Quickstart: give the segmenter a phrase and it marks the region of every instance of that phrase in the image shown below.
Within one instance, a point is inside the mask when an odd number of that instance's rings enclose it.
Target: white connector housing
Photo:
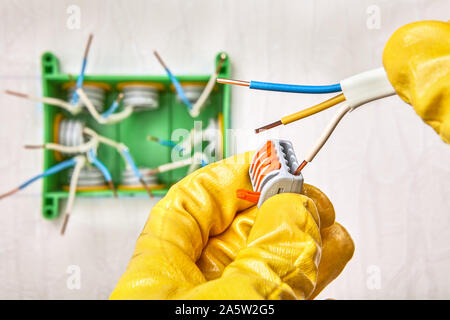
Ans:
[[[346,100],[347,105],[352,108],[352,110],[368,102],[389,96],[396,94],[395,90],[390,83],[385,72],[384,68],[380,68],[368,71],[367,71],[345,79],[340,82],[341,88]]]
[[[259,207],[269,198],[280,193],[301,193],[303,184],[303,178],[302,174],[296,175],[291,174],[297,169],[299,165],[293,149],[292,142],[285,140],[277,140],[269,140],[262,145],[255,154],[252,160],[252,165],[250,166],[249,173],[254,191],[261,193],[257,206]],[[277,161],[281,164],[278,169],[270,170],[271,165]]]

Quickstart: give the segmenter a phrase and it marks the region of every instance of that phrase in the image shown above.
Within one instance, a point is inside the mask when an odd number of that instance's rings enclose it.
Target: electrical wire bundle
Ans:
[[[97,111],[101,113],[104,109],[106,92],[110,90],[110,87],[105,84],[101,83],[83,83],[82,87],[87,96],[94,106]],[[81,110],[86,108],[86,106],[79,98],[76,91],[78,87],[74,83],[70,83],[70,82],[63,85],[63,89],[67,89],[67,98],[69,102],[76,100],[77,102],[73,105]]]
[[[150,197],[152,197],[151,191],[148,186],[148,182],[153,182],[152,178],[145,179],[144,174],[137,167],[127,147],[123,144],[102,136],[91,129],[84,126],[80,120],[68,119],[63,119],[58,123],[57,134],[60,143],[46,143],[42,145],[26,145],[25,148],[30,149],[46,149],[55,151],[65,155],[75,155],[74,157],[63,161],[51,167],[42,173],[28,180],[22,184],[8,192],[0,196],[1,199],[11,195],[25,188],[39,179],[47,177],[69,168],[73,168],[69,173],[70,178],[69,195],[66,207],[63,225],[61,231],[61,235],[65,232],[75,198],[76,192],[79,186],[88,187],[99,186],[107,184],[112,191],[115,197],[117,197],[111,174],[107,168],[97,157],[97,150],[100,143],[107,145],[116,149],[122,157],[126,165],[126,170],[133,173],[136,180],[146,189]],[[103,181],[101,181],[99,173],[101,173]],[[94,166],[97,170],[90,168]]]
[[[177,144],[176,142],[152,136],[147,136],[147,140],[155,142],[163,146],[168,147],[176,151],[183,157],[189,156],[188,158],[174,162],[164,164],[153,170],[148,174],[155,174],[172,170],[189,165],[188,173],[192,172],[201,167],[223,158],[222,149],[222,133],[218,123],[221,121],[210,118],[207,128],[203,129],[194,127],[184,139],[181,143]],[[204,143],[206,143],[203,153],[195,150],[201,149]],[[211,155],[210,157],[206,156],[205,153]],[[194,155],[191,154],[194,149]]]
[[[255,132],[259,133],[272,128],[294,122],[325,110],[338,104],[343,102],[342,106],[337,112],[323,132],[315,144],[307,154],[303,161],[295,171],[295,175],[299,174],[306,164],[312,161],[331,135],[344,116],[356,108],[368,102],[389,96],[394,95],[395,91],[387,78],[386,71],[382,68],[367,71],[345,79],[336,84],[316,86],[284,84],[254,81],[246,81],[218,78],[217,83],[245,86],[251,89],[299,93],[320,94],[342,92],[330,99],[311,107],[283,117],[279,120],[256,129]]]
[[[125,162],[126,170],[132,170],[135,176],[147,192],[150,197],[154,197],[153,196],[149,187],[144,179],[143,175],[138,168],[133,158],[130,153],[128,148],[125,144],[117,142],[111,139],[102,136],[97,134],[96,132],[89,128],[84,128],[84,134],[88,135],[94,139],[98,140],[98,142],[114,148],[121,156],[124,162]]]
[[[189,166],[188,170],[188,174],[196,170],[197,169],[222,158],[222,136],[221,131],[218,125],[219,120],[210,119],[208,126],[203,130],[194,127],[184,139],[181,143],[178,144],[171,140],[160,139],[159,137],[148,136],[147,140],[156,142],[162,145],[173,149],[183,157],[189,156],[187,158],[177,161],[161,165],[147,173],[152,175],[177,169],[181,167]],[[202,147],[203,143],[207,143],[203,152],[195,151]],[[210,157],[206,156],[206,153],[212,156]],[[192,155],[192,150],[194,150],[194,154]]]
[[[61,99],[49,97],[38,97],[30,95],[9,90],[6,90],[5,93],[30,100],[54,106],[59,107],[69,112],[73,115],[80,113],[83,107],[78,103],[79,101],[78,93],[75,91],[71,93],[69,99],[69,103]],[[76,82],[76,88],[81,88],[83,85],[84,78],[88,55],[92,40],[93,36],[94,35],[90,34],[87,43],[84,53],[82,63],[81,71],[79,76]]]
[[[65,232],[73,206],[79,183],[79,179],[83,168],[87,165],[96,167],[103,177],[103,180],[110,188],[116,198],[117,194],[113,183],[111,174],[104,164],[97,158],[96,152],[98,147],[99,141],[98,136],[92,135],[86,143],[83,136],[89,129],[84,127],[80,120],[64,119],[59,122],[59,128],[57,128],[59,140],[62,144],[54,143],[48,143],[41,145],[26,145],[25,148],[30,149],[37,149],[41,148],[55,151],[66,155],[70,154],[75,155],[72,159],[65,161],[70,161],[70,165],[64,168],[74,167],[70,173],[69,197],[66,206],[65,215],[61,232],[62,236]],[[60,164],[57,164],[48,170],[58,168]],[[51,174],[58,173],[54,169]],[[100,184],[99,177],[96,184]],[[49,176],[44,174],[42,177]],[[66,163],[64,161],[60,163]]]
[[[211,93],[213,90],[217,79],[223,64],[226,58],[226,54],[222,53],[214,73],[212,74],[203,90],[204,91],[200,91],[200,86],[196,84],[187,84],[182,86],[179,81],[174,75],[163,60],[157,51],[154,51],[154,55],[165,70],[176,91],[178,100],[184,103],[192,117],[198,117],[202,110],[205,106]]]
[[[86,109],[97,122],[101,124],[113,124],[122,121],[131,115],[133,111],[133,105],[126,105],[123,110],[115,113],[124,94],[119,94],[117,98],[105,112],[101,113],[104,109],[105,94],[110,88],[108,85],[101,83],[84,82],[85,73],[88,55],[93,36],[94,35],[90,34],[84,53],[80,75],[78,77],[76,83],[70,83],[63,87],[68,90],[67,95],[68,102],[62,99],[51,97],[38,97],[10,90],[5,90],[5,93],[21,98],[42,103],[48,105],[58,107],[68,112],[72,115],[78,115],[81,111]]]
[[[152,198],[151,189],[157,189],[165,186],[157,184],[156,173],[166,171],[185,166],[189,166],[189,173],[211,161],[201,152],[196,152],[187,159],[180,161],[160,166],[156,169],[138,168],[126,145],[100,135],[76,119],[64,119],[62,113],[55,116],[55,125],[54,142],[37,145],[26,145],[26,149],[42,149],[53,150],[58,163],[6,193],[0,195],[0,199],[14,194],[38,180],[66,170],[68,178],[63,181],[69,185],[62,188],[69,192],[61,234],[65,233],[76,195],[76,191],[86,191],[110,189],[117,198],[117,194],[111,174],[105,164],[100,161],[96,154],[100,143],[115,148],[125,163],[125,168],[122,172],[120,188],[124,190],[133,190],[143,187]],[[57,107],[74,116],[86,110],[98,124],[114,124],[127,118],[135,111],[156,109],[159,105],[159,92],[165,88],[159,83],[133,82],[118,84],[117,87],[120,92],[109,107],[105,108],[106,96],[111,89],[109,85],[103,83],[89,82],[84,81],[88,58],[93,37],[90,33],[83,56],[80,74],[75,81],[70,81],[62,86],[66,91],[66,100],[53,97],[39,97],[9,90],[4,91],[8,94],[21,98]],[[216,80],[226,58],[226,54],[221,54],[217,67],[205,86],[196,83],[185,86],[186,93],[176,78],[167,67],[155,51],[156,56],[166,70],[176,90],[178,99],[185,103],[192,117],[197,117],[208,101],[209,97],[215,86]],[[221,147],[222,137],[208,135],[207,139],[209,148],[214,150],[221,155]],[[182,153],[187,152],[183,148],[168,140],[163,140],[153,137],[148,139],[170,147]],[[189,155],[193,147],[203,142],[195,140],[193,129],[184,145],[189,147]],[[212,131],[210,122],[206,132]],[[120,109],[121,101],[124,107]]]
[[[182,88],[188,100],[193,104],[197,101],[201,94],[204,89],[204,85],[201,83],[188,82],[184,82]],[[178,102],[182,102],[179,96],[177,94],[176,98]]]

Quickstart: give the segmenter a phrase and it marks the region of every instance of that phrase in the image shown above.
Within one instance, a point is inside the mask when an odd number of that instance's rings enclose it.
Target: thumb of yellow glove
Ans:
[[[321,240],[319,226],[319,217],[316,206],[311,199],[303,195],[285,193],[270,198],[259,209],[253,226],[248,237],[246,246],[239,251],[234,261],[229,264],[218,279],[208,282],[190,291],[184,298],[203,299],[303,299],[309,297],[315,288],[321,254]]]
[[[354,250],[354,245],[350,236],[342,226],[334,221],[335,215],[333,205],[325,194],[317,188],[311,185],[304,183],[302,193],[313,201],[317,208],[320,218],[320,231],[322,242],[322,252],[318,270],[318,275],[315,289],[308,299],[314,298],[333,280],[341,273],[347,263],[352,257]],[[257,215],[259,215],[259,210],[254,206],[238,214],[226,231],[210,239],[197,263],[208,281],[220,278],[225,268],[236,259],[237,255],[246,245]],[[296,194],[285,194],[290,199],[283,199],[283,201],[294,203],[298,200]]]
[[[417,114],[438,133],[446,143],[450,143],[450,23],[435,21],[422,21],[403,26],[396,31],[387,42],[383,54],[383,63],[389,79],[398,94],[404,101],[413,106]]]

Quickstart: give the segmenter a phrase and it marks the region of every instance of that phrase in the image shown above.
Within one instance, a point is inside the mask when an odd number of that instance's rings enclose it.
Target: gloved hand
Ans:
[[[329,282],[336,278],[353,255],[354,245],[346,230],[334,221],[334,209],[328,198],[318,189],[310,185],[304,184],[304,194],[281,194],[268,199],[259,209],[252,203],[236,198],[236,189],[252,190],[248,173],[251,154],[247,153],[206,166],[189,175],[172,187],[164,198],[156,204],[137,242],[133,257],[110,299],[306,299],[315,297]]]
[[[406,102],[412,105],[417,114],[438,133],[446,143],[450,143],[450,23],[435,21],[422,21],[403,26],[394,33],[385,46],[383,56],[383,63],[389,79],[399,96]]]

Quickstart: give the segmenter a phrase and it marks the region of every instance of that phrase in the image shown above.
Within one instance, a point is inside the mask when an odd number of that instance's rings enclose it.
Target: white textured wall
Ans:
[[[95,32],[87,73],[159,74],[163,71],[151,53],[157,48],[176,73],[210,73],[213,55],[222,50],[230,54],[234,78],[299,83],[331,83],[355,73],[380,66],[384,43],[395,29],[408,22],[426,19],[449,20],[450,2],[445,0],[382,1],[378,0],[254,1],[77,1],[2,1],[0,5],[0,90],[8,88],[37,94],[41,93],[39,60],[42,51],[51,50],[59,57],[63,72],[78,73],[80,66],[80,58],[88,33]],[[450,298],[450,152],[450,148],[396,96],[365,106],[345,119],[313,164],[304,170],[305,180],[325,191],[334,203],[338,219],[351,233],[356,245],[355,255],[339,279],[327,288],[319,297],[350,298]],[[60,221],[46,222],[40,215],[40,183],[0,203],[0,298],[33,299],[71,298],[106,299],[131,256],[135,241],[154,202],[145,198],[116,201],[112,199],[77,199],[66,237],[59,237]],[[27,151],[22,148],[23,143],[39,143],[42,139],[42,111],[41,106],[0,94],[0,191],[5,191],[40,171],[42,166],[40,151]],[[319,101],[324,97],[252,91],[242,88],[232,88],[232,126],[248,134],[254,128]],[[266,134],[278,135],[293,141],[299,157],[306,152],[334,112],[329,110],[321,114]],[[68,30],[66,9],[71,3],[81,7],[81,29]],[[66,285],[68,265],[78,265],[81,269],[81,290],[69,290]],[[367,8],[375,4],[380,10],[380,29],[369,29]],[[263,138],[239,140],[237,152],[252,149]]]

